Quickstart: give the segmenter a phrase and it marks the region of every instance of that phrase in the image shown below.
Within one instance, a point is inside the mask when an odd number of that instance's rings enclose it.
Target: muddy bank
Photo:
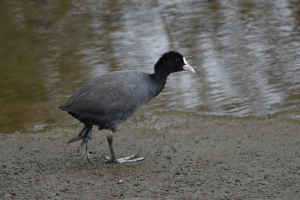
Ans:
[[[66,145],[66,142],[77,134],[81,126],[79,125],[61,127],[57,126],[52,128],[49,132],[20,134],[0,135],[0,171],[1,175],[0,186],[0,195],[1,199],[109,199],[247,199],[299,199],[300,193],[300,124],[298,120],[293,120],[286,115],[269,117],[249,118],[219,117],[203,116],[190,113],[175,111],[156,111],[149,114],[135,116],[122,127],[115,137],[114,143],[117,156],[122,157],[136,153],[145,157],[145,161],[135,163],[117,164],[105,164],[103,156],[110,155],[106,138],[107,131],[99,131],[94,128],[90,151],[93,164],[89,164],[83,151],[76,153],[79,143]]]

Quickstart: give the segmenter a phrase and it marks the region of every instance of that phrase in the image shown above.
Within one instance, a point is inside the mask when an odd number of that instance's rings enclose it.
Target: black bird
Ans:
[[[84,124],[84,128],[80,131],[79,135],[68,142],[69,143],[74,142],[79,140],[83,140],[81,145],[79,146],[78,151],[86,144],[86,152],[89,162],[91,162],[88,149],[92,134],[92,129],[93,125],[99,126],[99,130],[104,129],[108,129],[110,131],[107,137],[111,153],[111,158],[106,157],[107,161],[105,162],[111,162],[120,163],[144,160],[144,158],[138,158],[134,155],[125,158],[117,159],[114,152],[113,145],[113,133],[118,131],[123,123],[131,117],[139,108],[147,103],[161,92],[165,86],[168,75],[172,73],[185,70],[195,74],[194,69],[190,66],[182,55],[177,52],[171,51],[162,55],[155,65],[153,74],[149,74],[138,71],[131,70],[117,71],[100,76],[91,81],[82,87],[75,93],[71,97],[67,102],[58,108],[67,112]]]

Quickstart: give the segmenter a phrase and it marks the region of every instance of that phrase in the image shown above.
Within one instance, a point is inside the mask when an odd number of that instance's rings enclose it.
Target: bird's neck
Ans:
[[[168,77],[170,73],[164,70],[159,68],[155,68],[154,74],[152,74],[152,76],[154,79],[158,84],[162,84],[165,85],[167,78]]]
[[[164,78],[158,76],[154,73],[155,74],[150,74],[150,76],[156,84],[156,88],[155,86],[153,93],[155,98],[155,96],[156,96],[164,89],[166,82],[166,80],[168,79]]]
[[[163,87],[166,83],[167,77],[163,77],[154,73],[155,74],[150,74],[151,78],[159,85],[163,85]]]

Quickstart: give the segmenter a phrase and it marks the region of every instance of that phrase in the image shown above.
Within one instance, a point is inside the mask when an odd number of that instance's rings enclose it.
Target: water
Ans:
[[[44,131],[55,125],[66,125],[77,122],[65,113],[58,110],[57,106],[63,103],[81,86],[93,78],[111,71],[130,69],[152,72],[154,63],[165,51],[174,50],[181,52],[198,73],[194,74],[182,73],[173,74],[169,77],[165,91],[144,108],[149,113],[156,109],[167,109],[185,110],[207,115],[261,116],[279,113],[290,112],[299,117],[300,93],[300,0],[290,0],[249,0],[241,1],[237,0],[163,1],[132,1],[128,2],[114,1],[84,0],[80,1],[72,0],[61,1],[39,0],[1,0],[0,8],[0,133],[13,133],[17,131]]]

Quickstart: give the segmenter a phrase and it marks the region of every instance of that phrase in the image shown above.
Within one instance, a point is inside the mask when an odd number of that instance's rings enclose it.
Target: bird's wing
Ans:
[[[64,106],[65,110],[69,112],[80,113],[86,113],[98,115],[104,115],[117,113],[120,114],[127,114],[125,113],[137,110],[140,106],[146,103],[144,99],[148,92],[147,86],[140,81],[138,82],[139,76],[134,76],[129,73],[111,73],[106,75],[98,77],[82,87],[74,94]]]

